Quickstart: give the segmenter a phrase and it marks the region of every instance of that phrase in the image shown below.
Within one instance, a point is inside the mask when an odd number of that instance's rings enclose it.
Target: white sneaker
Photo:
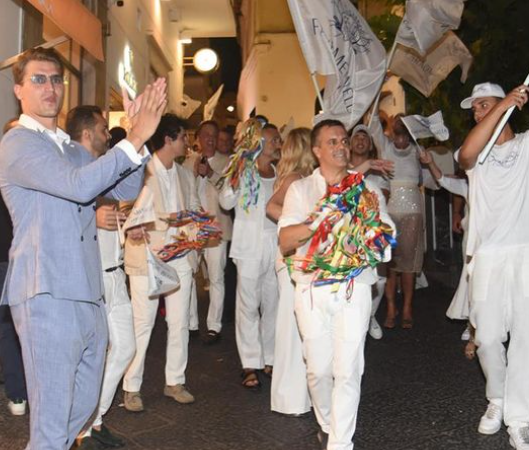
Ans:
[[[478,428],[478,432],[486,435],[490,435],[494,434],[500,430],[503,418],[503,408],[493,403],[489,403],[486,410],[485,414],[481,417],[480,422]]]
[[[383,335],[383,333],[382,329],[379,324],[375,318],[376,317],[371,317],[370,322],[368,333],[374,339],[381,339]]]
[[[463,332],[461,336],[461,340],[464,341],[469,341],[470,339],[470,325],[467,325],[467,326]]]
[[[517,450],[529,450],[529,429],[528,425],[523,427],[508,427],[508,431],[510,438],[510,445]]]
[[[8,403],[8,408],[11,414],[15,416],[20,416],[25,415],[27,402],[28,401],[20,399],[16,399],[14,400],[10,400]]]

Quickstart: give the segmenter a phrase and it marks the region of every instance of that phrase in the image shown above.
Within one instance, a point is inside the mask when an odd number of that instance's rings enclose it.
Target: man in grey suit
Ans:
[[[95,221],[95,198],[102,193],[117,199],[130,199],[136,196],[142,183],[143,173],[142,157],[138,154],[157,127],[166,102],[164,81],[158,81],[147,87],[144,93],[128,110],[132,126],[127,140],[123,140],[105,155],[96,160],[80,145],[70,140],[68,135],[56,126],[64,95],[63,67],[58,54],[54,50],[38,48],[24,52],[13,67],[14,91],[23,111],[18,126],[6,134],[0,144],[0,188],[13,221],[14,237],[9,256],[9,266],[1,302],[8,302],[21,343],[27,383],[30,409],[30,440],[27,450],[68,450],[95,408],[98,400],[107,341],[107,328],[102,296],[101,267]]]

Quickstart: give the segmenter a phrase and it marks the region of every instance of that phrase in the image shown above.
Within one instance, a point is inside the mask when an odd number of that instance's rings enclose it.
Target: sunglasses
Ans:
[[[63,85],[64,83],[64,79],[62,75],[56,74],[48,76],[43,74],[32,74],[29,79],[32,83],[36,85],[43,85],[47,84],[48,80],[50,81],[52,85]]]

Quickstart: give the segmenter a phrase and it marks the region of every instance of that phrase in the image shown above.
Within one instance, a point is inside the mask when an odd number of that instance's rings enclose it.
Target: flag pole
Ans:
[[[380,98],[382,90],[382,87],[384,83],[385,75],[381,81],[379,89],[378,88],[378,93],[374,101],[372,108],[372,112],[368,124],[368,128],[370,128],[372,124],[373,118],[378,108]],[[386,73],[388,71],[396,50],[397,42],[396,36],[394,41],[386,62]]]
[[[316,93],[318,100],[320,104],[320,108],[323,113],[324,111],[323,99],[322,97],[317,80],[316,75],[316,73],[311,73],[311,76]]]
[[[479,164],[483,164],[487,158],[503,129],[509,119],[515,108],[515,106],[511,106],[505,113],[500,121],[496,127],[492,136],[485,147],[481,152],[478,159]],[[528,74],[523,84],[529,87],[529,74]]]

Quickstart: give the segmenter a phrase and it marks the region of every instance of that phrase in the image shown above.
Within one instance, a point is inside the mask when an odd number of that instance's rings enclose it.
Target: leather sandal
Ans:
[[[248,389],[253,390],[261,388],[261,383],[259,379],[257,371],[253,369],[243,369],[241,374],[242,380],[242,386]]]

